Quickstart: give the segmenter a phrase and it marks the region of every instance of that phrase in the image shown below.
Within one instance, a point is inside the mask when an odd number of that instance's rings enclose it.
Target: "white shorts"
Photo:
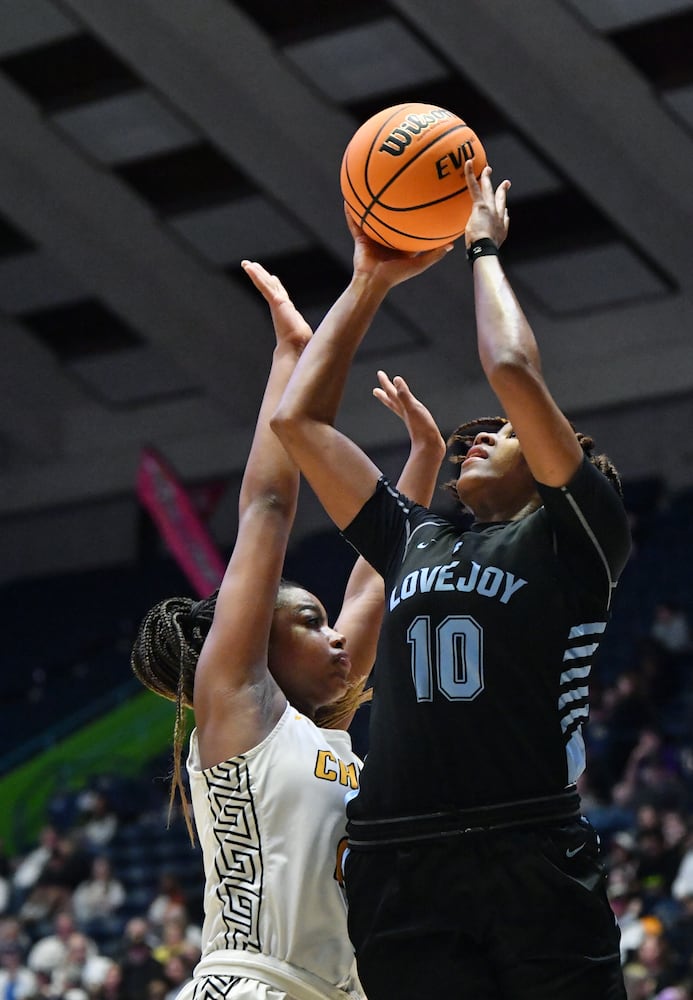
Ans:
[[[285,992],[258,980],[240,977],[206,976],[187,982],[177,996],[175,1000],[295,1000],[292,996]]]

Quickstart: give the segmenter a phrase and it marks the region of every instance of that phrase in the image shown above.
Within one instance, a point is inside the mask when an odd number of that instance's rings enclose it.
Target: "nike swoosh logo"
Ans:
[[[424,542],[418,543],[417,548],[419,549],[423,549],[427,547],[431,542],[430,541],[426,541]]]
[[[585,846],[584,842],[575,849],[566,849],[565,854],[566,858],[571,858],[578,854]]]

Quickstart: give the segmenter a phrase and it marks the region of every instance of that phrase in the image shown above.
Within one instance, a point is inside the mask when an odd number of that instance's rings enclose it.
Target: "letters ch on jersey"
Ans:
[[[447,564],[414,570],[403,579],[399,588],[394,588],[390,595],[389,606],[391,611],[401,602],[406,600],[415,594],[439,591],[475,592],[483,597],[496,598],[503,604],[507,604],[512,596],[528,582],[524,579],[515,577],[512,573],[493,566],[483,567],[473,560],[467,576],[455,573],[455,568],[460,565],[459,560]]]
[[[317,778],[333,782],[338,781],[342,785],[354,789],[358,788],[359,778],[356,763],[346,763],[329,750],[319,750],[317,755],[314,773]]]

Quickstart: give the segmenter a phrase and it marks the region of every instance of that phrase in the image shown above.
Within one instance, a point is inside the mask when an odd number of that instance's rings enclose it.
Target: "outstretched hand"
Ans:
[[[312,337],[312,329],[299,311],[295,307],[279,278],[269,272],[259,263],[243,259],[241,266],[255,286],[262,294],[269,306],[274,326],[277,343],[289,343],[301,351]]]
[[[482,238],[491,238],[499,248],[507,236],[509,225],[509,216],[506,203],[507,192],[510,187],[510,180],[501,181],[494,193],[491,177],[492,169],[488,165],[483,169],[478,181],[475,176],[473,160],[467,160],[464,167],[467,186],[472,199],[473,207],[465,231],[466,246]]]
[[[424,445],[428,448],[436,448],[440,453],[441,461],[445,451],[445,442],[433,417],[428,409],[411,391],[406,381],[400,376],[395,376],[392,381],[384,371],[378,370],[377,375],[380,386],[373,388],[373,395],[385,406],[398,416],[406,426],[412,443]]]
[[[424,271],[442,259],[454,247],[451,243],[437,249],[418,253],[401,251],[386,247],[367,236],[352,218],[345,204],[344,209],[347,224],[354,241],[354,275],[376,275],[387,287],[391,288]]]

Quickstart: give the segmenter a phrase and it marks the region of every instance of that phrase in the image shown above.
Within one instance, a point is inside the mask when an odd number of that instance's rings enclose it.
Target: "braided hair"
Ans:
[[[447,445],[450,452],[450,461],[456,465],[462,464],[477,435],[485,431],[496,433],[508,422],[507,418],[496,416],[475,419],[462,424],[448,438]],[[590,436],[577,431],[571,423],[578,442],[591,464],[597,467],[611,484],[618,494],[623,500],[623,493],[620,475],[607,455],[594,453],[595,442]],[[443,484],[444,489],[451,491],[459,501],[455,479]]]
[[[173,740],[174,768],[169,801],[169,819],[174,803],[176,790],[180,791],[185,821],[192,840],[194,840],[190,810],[184,790],[181,766],[181,754],[186,735],[186,708],[192,708],[195,671],[203,644],[212,622],[218,592],[198,602],[188,597],[171,597],[160,602],[148,611],[139,627],[131,653],[131,667],[135,675],[145,687],[154,693],[176,703]]]

